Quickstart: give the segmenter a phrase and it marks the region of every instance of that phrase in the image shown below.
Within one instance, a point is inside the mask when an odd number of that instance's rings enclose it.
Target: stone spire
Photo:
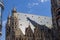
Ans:
[[[15,6],[12,11],[12,13],[16,13],[17,12]]]
[[[17,12],[15,6],[12,10],[12,17],[17,17],[17,13],[16,15]]]

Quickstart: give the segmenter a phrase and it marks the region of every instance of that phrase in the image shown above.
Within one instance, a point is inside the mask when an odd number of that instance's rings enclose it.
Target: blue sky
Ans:
[[[11,13],[11,12],[14,6],[17,10],[17,12],[21,12],[29,14],[33,14],[38,15],[51,17],[51,7],[50,0],[3,0],[4,4],[4,8],[3,17],[3,22],[2,35],[0,39],[3,40],[5,40],[5,26],[7,18],[9,13]]]

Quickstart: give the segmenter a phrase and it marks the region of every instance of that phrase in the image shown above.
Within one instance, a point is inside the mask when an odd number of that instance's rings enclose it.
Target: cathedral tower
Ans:
[[[2,29],[2,14],[4,7],[3,1],[1,0],[0,1],[0,36],[2,33],[1,34]]]
[[[15,40],[16,39],[17,40],[17,37],[21,36],[19,35],[20,33],[20,29],[18,27],[18,23],[17,12],[15,8],[13,8],[12,13],[12,15],[10,16],[8,16],[8,20],[6,26],[6,40]],[[18,34],[18,32],[19,32],[19,33]]]
[[[54,34],[56,37],[56,39],[54,40],[60,40],[60,0],[51,0],[51,4],[52,16],[53,28],[54,26],[53,30],[54,28]],[[57,35],[56,36],[56,34],[57,34]]]

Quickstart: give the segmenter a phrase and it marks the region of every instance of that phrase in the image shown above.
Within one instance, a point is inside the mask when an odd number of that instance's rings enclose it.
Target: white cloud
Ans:
[[[34,7],[39,5],[39,3],[38,2],[34,2],[32,3],[28,3],[28,9],[29,7],[28,13],[31,13],[33,11],[31,9]]]
[[[38,2],[34,3],[35,2],[31,3],[28,3],[28,7],[31,8],[34,6],[38,6],[40,4]]]
[[[28,3],[28,7],[31,8],[34,6],[38,6],[40,3],[41,2],[42,3],[50,1],[48,0],[36,0],[39,2]]]
[[[44,2],[50,1],[48,0],[37,0],[43,3]]]
[[[39,5],[39,3],[34,3],[31,5],[35,6]]]
[[[44,0],[41,0],[41,2],[44,2]]]
[[[29,6],[35,6],[39,5],[38,1],[37,3],[32,2],[34,3],[28,3]]]

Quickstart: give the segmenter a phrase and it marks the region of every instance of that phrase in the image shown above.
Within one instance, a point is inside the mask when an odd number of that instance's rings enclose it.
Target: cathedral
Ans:
[[[52,28],[51,30],[52,26],[51,18],[43,16],[39,16],[31,14],[21,13],[17,12],[16,8],[13,8],[12,11],[12,15],[10,16],[9,14],[6,26],[6,40],[52,40]]]
[[[23,13],[17,12],[16,8],[13,8],[11,12],[13,13],[10,15],[8,15],[6,26],[6,40],[60,40],[60,0],[51,0],[51,8],[52,18],[43,16],[38,16],[36,15]]]

